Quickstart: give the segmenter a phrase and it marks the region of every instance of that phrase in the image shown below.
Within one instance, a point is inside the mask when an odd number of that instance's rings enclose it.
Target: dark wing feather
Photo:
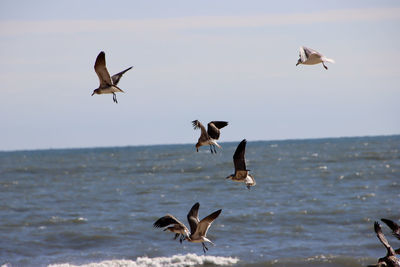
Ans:
[[[385,247],[387,250],[387,256],[394,256],[395,254],[394,250],[393,249],[390,245],[382,232],[381,228],[378,222],[375,222],[374,225],[374,229],[376,233],[378,238]]]
[[[165,227],[172,224],[176,224],[183,225],[180,221],[173,216],[169,214],[167,214],[167,215],[160,218],[153,224],[153,226],[158,228]]]
[[[100,87],[110,85],[112,85],[112,81],[111,80],[110,75],[106,67],[105,54],[102,50],[97,57],[95,63],[94,67],[95,71],[98,76],[100,84]]]
[[[385,223],[392,231],[393,235],[400,240],[400,226],[391,220],[382,218],[381,221]]]
[[[198,203],[199,202],[195,203],[187,215],[187,219],[189,223],[191,232],[192,235],[196,230],[197,226],[199,222],[198,213],[199,208],[200,204]]]
[[[228,125],[228,122],[224,121],[211,121],[213,122],[209,122],[215,125],[218,129],[221,129]]]
[[[246,170],[245,156],[245,152],[246,144],[247,143],[246,139],[243,139],[237,147],[235,152],[233,156],[233,160],[235,168],[235,171],[244,170]]]
[[[111,78],[114,85],[117,85],[120,79],[123,75],[126,72],[131,69],[133,68],[131,67],[128,68],[118,73],[113,75]]]
[[[213,121],[209,123],[208,122],[208,127],[207,132],[210,137],[216,140],[218,140],[220,135],[220,129],[228,125],[228,122],[224,121]]]
[[[196,120],[192,121],[193,128],[195,129],[195,130],[200,128],[201,130],[201,136],[205,136],[203,137],[206,138],[208,137],[207,134],[205,127],[197,120]]]

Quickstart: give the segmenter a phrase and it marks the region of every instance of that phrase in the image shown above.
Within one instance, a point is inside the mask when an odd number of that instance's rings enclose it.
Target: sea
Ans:
[[[375,235],[373,223],[386,217],[400,224],[400,135],[386,136],[273,141],[248,141],[246,149],[247,167],[254,176],[257,184],[249,190],[244,184],[224,179],[234,172],[232,156],[239,142],[223,143],[217,154],[211,154],[208,147],[201,147],[197,153],[194,144],[46,150],[0,152],[0,267],[33,266],[69,267],[74,266],[106,267],[119,266],[222,266],[364,266],[377,263],[378,258],[385,256],[387,252]],[[152,226],[157,219],[167,214],[172,214],[187,225],[186,214],[196,202],[200,203],[199,215],[200,219],[219,209],[223,211],[211,226],[206,236],[215,244],[207,244],[209,249],[205,255],[200,244],[173,240],[174,234]],[[391,235],[388,227],[381,223],[384,234],[395,249],[400,248],[400,242]]]

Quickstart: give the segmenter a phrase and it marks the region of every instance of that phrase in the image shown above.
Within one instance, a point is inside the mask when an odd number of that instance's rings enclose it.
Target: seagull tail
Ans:
[[[218,147],[218,148],[222,149],[222,148],[214,139],[212,143]]]
[[[336,63],[335,62],[333,59],[327,58],[324,57],[323,60],[324,61],[332,63]]]

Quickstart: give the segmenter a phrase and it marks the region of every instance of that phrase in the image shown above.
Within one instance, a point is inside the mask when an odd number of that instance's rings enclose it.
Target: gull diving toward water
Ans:
[[[153,225],[153,226],[158,228],[165,227],[164,231],[170,231],[176,234],[175,235],[174,241],[179,235],[181,244],[183,240],[196,243],[202,243],[204,254],[208,249],[204,243],[204,242],[208,242],[214,245],[206,236],[208,230],[214,220],[218,217],[222,210],[222,209],[216,211],[204,218],[200,221],[198,217],[199,203],[195,203],[187,215],[187,219],[189,223],[190,227],[190,233],[187,227],[173,216],[169,214],[157,220]]]
[[[323,66],[327,71],[328,67],[323,63],[328,62],[332,63],[336,62],[332,59],[326,58],[325,56],[318,52],[312,49],[302,46],[298,49],[300,50],[299,58],[297,63],[296,66],[300,64],[311,65],[322,63]]]
[[[231,176],[226,177],[226,179],[230,179],[237,182],[244,182],[249,190],[251,186],[255,186],[256,184],[255,180],[251,174],[249,174],[249,170],[246,169],[245,156],[245,150],[247,141],[244,138],[237,147],[235,152],[233,156],[233,160],[235,169],[235,173],[230,175]]]
[[[97,57],[96,60],[94,67],[95,71],[98,76],[100,84],[98,88],[93,91],[92,96],[95,94],[113,94],[113,102],[118,103],[115,92],[125,92],[116,86],[123,75],[126,72],[132,68],[133,67],[130,67],[116,74],[111,77],[106,67],[105,54],[102,50]]]
[[[195,120],[191,122],[195,130],[196,129],[201,129],[201,134],[195,146],[196,146],[197,153],[200,146],[202,146],[209,145],[211,153],[217,153],[215,146],[216,146],[220,148],[222,147],[216,142],[219,138],[220,134],[220,129],[228,125],[228,122],[224,121],[212,121],[208,123],[208,125],[207,132],[205,128],[198,120]]]
[[[400,260],[395,256],[395,252],[388,242],[384,235],[378,222],[374,222],[374,229],[376,233],[378,238],[387,250],[387,253],[385,257],[379,259],[377,264],[375,265],[369,265],[369,267],[375,266],[380,267],[384,267],[382,266],[389,267],[400,267]]]

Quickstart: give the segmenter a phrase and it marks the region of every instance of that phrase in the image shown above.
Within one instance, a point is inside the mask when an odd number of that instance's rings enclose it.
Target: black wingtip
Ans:
[[[216,218],[217,217],[218,217],[222,211],[222,209],[220,209],[214,212]]]
[[[199,128],[199,124],[198,126],[199,121],[197,120],[193,120],[192,123],[193,128],[195,129]]]
[[[378,221],[375,221],[374,224],[374,229],[376,233],[379,231],[381,231],[381,229],[380,225]]]

